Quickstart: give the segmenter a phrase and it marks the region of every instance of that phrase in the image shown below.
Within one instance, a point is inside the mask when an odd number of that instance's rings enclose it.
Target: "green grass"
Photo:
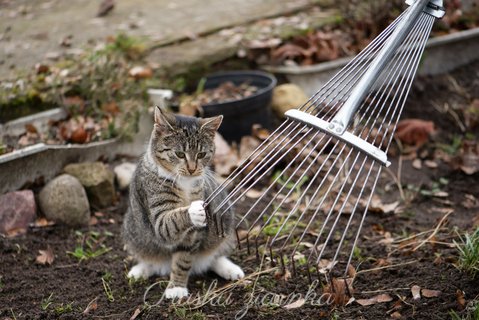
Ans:
[[[77,230],[76,234],[78,238],[79,246],[75,247],[74,251],[67,251],[67,255],[68,254],[74,257],[80,261],[82,261],[98,257],[110,251],[112,248],[107,246],[103,243],[107,237],[111,237],[113,235],[107,231],[102,233],[94,231],[90,231],[85,234]]]
[[[112,289],[111,290],[110,284],[113,277],[112,273],[108,271],[106,271],[101,278],[104,291],[108,301],[110,302],[114,302],[115,300]]]
[[[72,304],[74,303],[63,304],[63,303],[55,307],[55,312],[57,315],[61,315],[67,313],[69,313],[73,311],[73,308]]]
[[[479,300],[475,300],[468,304],[468,305],[463,313],[464,314],[459,315],[456,311],[451,310],[449,313],[451,320],[479,320]]]
[[[42,310],[45,311],[46,311],[53,302],[53,293],[51,293],[48,298],[42,300],[40,305]]]
[[[472,234],[466,233],[462,238],[460,235],[460,241],[454,241],[459,252],[459,256],[458,267],[462,270],[471,274],[473,278],[478,274],[479,270],[479,227]]]

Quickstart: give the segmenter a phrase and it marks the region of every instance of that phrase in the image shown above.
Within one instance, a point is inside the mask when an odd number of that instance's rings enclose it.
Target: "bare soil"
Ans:
[[[412,158],[395,156],[391,172],[396,175],[401,161],[401,184],[408,195],[413,195],[408,203],[401,200],[402,211],[395,213],[369,213],[363,228],[359,244],[360,251],[356,254],[353,262],[358,271],[353,285],[355,299],[369,298],[379,294],[389,294],[391,301],[364,306],[354,302],[345,306],[330,305],[316,306],[307,301],[303,306],[289,309],[276,305],[266,298],[263,302],[251,303],[243,319],[380,319],[394,318],[407,319],[450,319],[449,311],[453,310],[461,314],[466,304],[479,296],[479,287],[476,279],[456,267],[458,254],[452,242],[457,239],[456,226],[459,233],[473,230],[479,222],[479,204],[469,199],[479,196],[479,174],[467,175],[435,156],[441,147],[451,145],[454,137],[463,135],[455,117],[441,108],[446,104],[467,107],[473,99],[479,99],[479,63],[475,62],[451,75],[417,79],[403,118],[419,118],[435,122],[438,133],[431,141],[417,151],[417,157],[436,162],[439,167],[416,169],[412,167]],[[26,235],[10,238],[0,238],[0,319],[83,319],[96,318],[129,319],[139,311],[138,319],[230,319],[243,312],[254,286],[257,296],[264,297],[267,292],[285,295],[295,292],[306,294],[310,282],[304,273],[285,280],[270,273],[266,273],[230,290],[231,296],[223,305],[206,304],[196,309],[163,301],[151,308],[144,308],[144,295],[147,288],[159,280],[163,281],[149,292],[150,303],[160,299],[166,278],[152,278],[146,281],[130,282],[125,275],[132,264],[124,251],[120,236],[120,230],[127,194],[122,194],[120,204],[101,213],[97,224],[76,230],[59,225],[31,229]],[[111,250],[100,256],[79,262],[70,254],[92,230],[99,233],[100,243]],[[385,171],[376,192],[385,202],[401,199],[398,189],[392,181],[391,176]],[[217,288],[231,284],[211,274],[191,279],[189,287],[192,294],[205,293],[214,280],[218,281]],[[260,262],[243,247],[231,258],[243,267],[248,276],[257,272]],[[55,259],[51,265],[41,265],[34,262],[40,250],[46,250],[48,246],[53,250]],[[414,284],[421,288],[440,291],[436,296],[414,300],[410,290]],[[419,190],[431,190],[440,178],[446,182],[439,186],[447,195],[443,197],[433,197]],[[433,237],[416,250],[411,250],[428,238],[441,220],[451,209],[452,211]],[[315,292],[319,295],[323,291],[320,285]],[[89,304],[91,308],[88,313],[84,312]],[[263,270],[271,267],[266,263]]]

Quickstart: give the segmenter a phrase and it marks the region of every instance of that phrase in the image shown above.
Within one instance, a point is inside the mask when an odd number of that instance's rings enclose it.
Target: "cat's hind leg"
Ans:
[[[237,280],[243,278],[245,275],[243,271],[239,266],[235,264],[225,256],[220,256],[214,260],[211,266],[211,270],[223,278],[227,280]]]

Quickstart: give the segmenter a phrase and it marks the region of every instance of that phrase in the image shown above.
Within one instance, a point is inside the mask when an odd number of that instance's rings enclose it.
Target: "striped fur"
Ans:
[[[214,227],[210,228],[212,221],[206,221],[206,227],[199,227],[193,224],[189,212],[191,202],[206,199],[218,185],[208,166],[214,154],[214,134],[221,122],[221,118],[204,119],[176,116],[157,110],[155,118],[155,124],[147,151],[140,160],[130,186],[129,207],[124,219],[123,228],[123,237],[126,248],[140,263],[131,270],[130,275],[147,277],[155,273],[160,274],[171,270],[169,288],[178,287],[186,288],[188,277],[191,272],[203,272],[210,268],[216,259],[228,255],[234,247],[233,227],[234,219],[232,211],[225,214],[223,221],[226,237],[219,237]],[[211,208],[217,206],[222,197],[216,197],[216,201],[210,204]]]

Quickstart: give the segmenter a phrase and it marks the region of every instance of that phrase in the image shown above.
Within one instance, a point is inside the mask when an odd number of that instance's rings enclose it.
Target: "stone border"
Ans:
[[[146,145],[153,127],[153,116],[146,110],[141,113],[138,126],[139,130],[130,142],[119,139],[113,139],[85,144],[50,145],[40,143],[26,147],[4,155],[0,156],[0,194],[20,189],[26,184],[31,183],[40,178],[48,181],[60,173],[66,164],[79,162],[94,161],[100,159],[111,160],[120,155],[139,157],[146,149]],[[17,119],[0,126],[0,136],[4,134],[22,134],[25,130],[25,124],[32,123],[39,128],[45,127],[50,119],[59,120],[67,116],[63,109],[54,109]],[[160,105],[164,106],[164,100],[170,96],[170,90],[153,90],[151,100]],[[163,101],[160,97],[163,93]]]
[[[467,30],[433,38],[428,41],[418,72],[419,75],[434,75],[446,73],[471,62],[479,58],[479,28]],[[332,61],[309,66],[263,66],[262,69],[277,74],[284,75],[291,82],[301,87],[309,97],[315,94],[326,82],[346,65],[352,58],[348,57]]]

